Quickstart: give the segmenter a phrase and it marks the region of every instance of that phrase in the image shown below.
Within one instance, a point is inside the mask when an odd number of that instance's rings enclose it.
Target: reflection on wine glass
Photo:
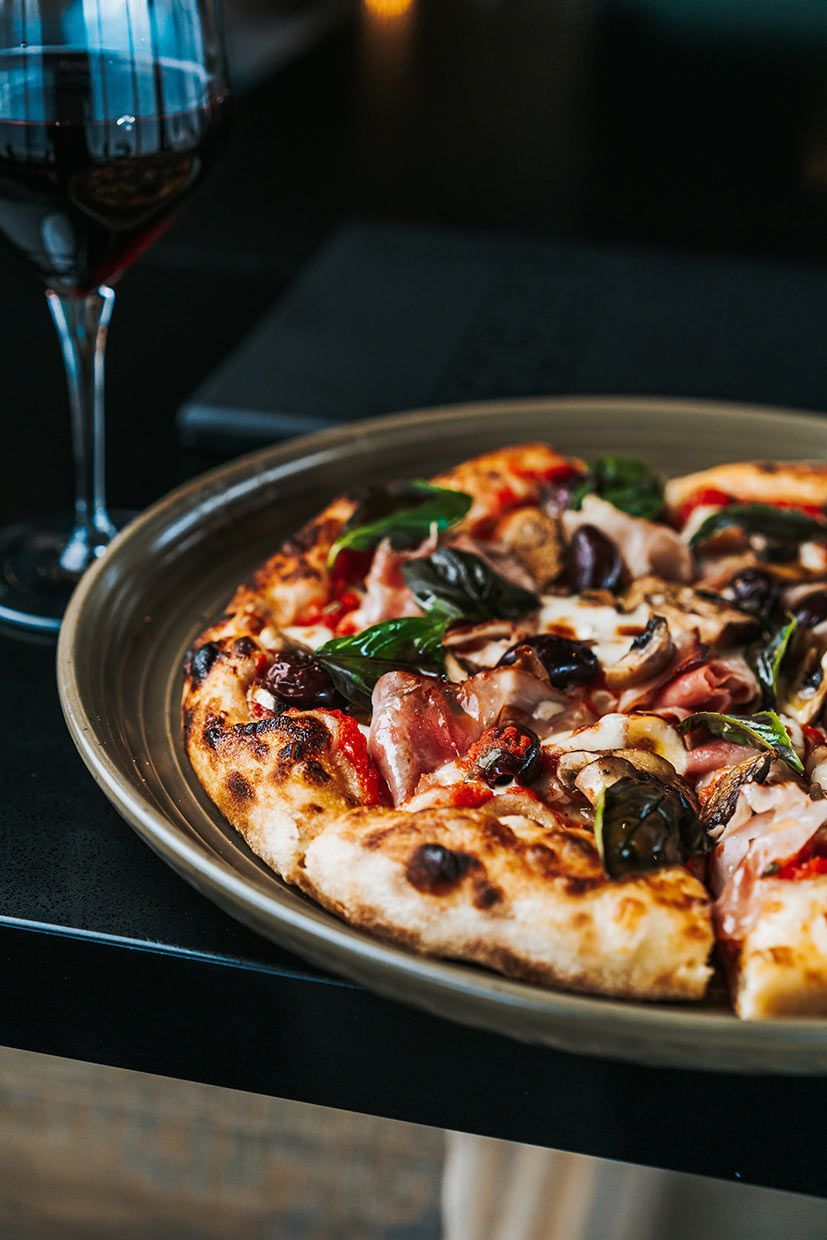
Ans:
[[[0,0],[0,230],[27,258],[45,282],[49,307],[58,332],[69,385],[76,487],[74,518],[68,531],[57,521],[33,521],[0,531],[0,620],[34,631],[56,631],[74,582],[115,536],[116,526],[105,505],[104,482],[103,362],[106,333],[114,302],[113,282],[157,238],[209,168],[226,111],[228,92],[222,45],[212,0]]]

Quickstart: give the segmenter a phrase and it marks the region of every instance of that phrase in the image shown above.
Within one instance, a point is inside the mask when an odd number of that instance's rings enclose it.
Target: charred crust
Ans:
[[[192,707],[184,706],[182,713],[182,720],[183,732],[185,743],[189,743],[190,734],[192,729],[194,713]]]
[[[330,774],[321,763],[311,759],[306,762],[303,768],[304,774],[309,783],[319,786],[323,786],[330,782],[331,776]]]
[[[474,885],[474,892],[472,901],[475,907],[484,911],[492,908],[503,900],[503,894],[500,888],[490,883],[485,879],[478,879]]]
[[[223,725],[221,721],[213,717],[208,720],[203,730],[202,734],[204,743],[209,749],[216,750],[222,738],[224,731]]]
[[[330,544],[339,532],[342,522],[338,519],[323,515],[309,522],[284,544],[283,553],[286,558],[294,557],[301,559],[317,546]],[[306,567],[303,563],[301,569]],[[314,571],[313,575],[319,575]]]
[[[285,736],[286,743],[279,749],[279,757],[287,762],[298,762],[314,758],[328,751],[331,739],[330,733],[324,722],[311,715],[293,716],[285,714],[270,722],[276,724],[276,730]]]
[[[254,789],[248,780],[239,771],[232,771],[227,775],[226,784],[227,789],[233,798],[238,801],[244,801],[253,799],[254,795]]]
[[[598,887],[605,885],[605,878],[599,877],[568,877],[564,879],[564,887],[566,894],[575,897],[586,894]]]
[[[268,717],[262,719],[243,724],[234,725],[233,731],[239,736],[248,737],[258,737],[262,735],[277,730],[281,721],[276,717]]]
[[[511,850],[517,842],[514,831],[506,824],[493,817],[480,826],[481,832],[490,842]]]
[[[246,635],[242,635],[235,640],[234,647],[235,653],[241,657],[250,657],[257,653],[258,647],[251,637]]]
[[[405,876],[408,882],[420,891],[434,895],[446,895],[459,886],[466,874],[480,868],[480,861],[464,852],[454,851],[436,843],[426,843],[416,848],[410,857],[406,867]]]
[[[525,857],[527,862],[545,878],[555,877],[559,872],[559,857],[556,851],[545,844],[538,843],[529,846],[526,850]]]
[[[363,842],[363,846],[368,850],[375,850],[381,847],[385,840],[394,833],[395,828],[391,827],[373,831],[364,837]]]
[[[221,653],[221,647],[217,642],[209,641],[197,648],[190,651],[185,659],[185,673],[190,679],[193,688],[198,688],[205,680]]]

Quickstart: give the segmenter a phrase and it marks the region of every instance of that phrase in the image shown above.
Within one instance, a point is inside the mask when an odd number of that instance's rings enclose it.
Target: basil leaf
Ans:
[[[777,699],[780,668],[789,647],[790,642],[798,626],[798,622],[795,617],[790,616],[788,622],[763,646],[752,647],[747,653],[747,661],[755,674],[761,689],[763,707],[774,708]]]
[[[783,722],[775,711],[768,710],[747,717],[728,715],[717,712],[706,711],[698,712],[686,718],[679,726],[681,733],[703,726],[714,735],[735,743],[771,750],[798,773],[803,775],[804,767],[792,744],[790,736]]]
[[[418,546],[434,526],[439,530],[447,529],[463,518],[471,508],[473,498],[465,493],[435,486],[423,479],[371,489],[345,526],[331,548],[328,557],[328,566],[332,565],[340,552],[345,549],[364,551],[372,549],[387,537],[395,549],[412,548]]]
[[[703,521],[690,540],[690,547],[695,547],[706,541],[725,528],[736,526],[748,533],[759,534],[776,541],[798,543],[818,539],[827,540],[827,521],[813,517],[799,511],[760,504],[731,504],[710,515]]]
[[[440,671],[443,662],[442,639],[451,618],[442,615],[392,619],[372,626],[355,635],[331,639],[313,652],[315,657],[328,671],[338,691],[352,703],[369,712],[373,687],[381,676],[388,672],[402,669],[414,671]]]
[[[445,615],[453,619],[477,620],[518,618],[539,607],[540,601],[535,595],[508,581],[493,570],[478,556],[450,547],[440,547],[428,558],[409,560],[401,569],[417,603],[425,612]]]
[[[650,465],[636,458],[606,454],[592,462],[586,477],[573,492],[571,506],[579,511],[586,494],[593,493],[630,515],[654,520],[662,515],[664,507],[664,492],[662,478]]]
[[[685,797],[677,789],[662,784],[655,780],[630,776],[620,779],[602,792],[596,806],[594,830],[597,844],[606,873],[615,880],[657,868],[684,864],[692,855],[702,852],[706,843],[705,835],[696,814]]]

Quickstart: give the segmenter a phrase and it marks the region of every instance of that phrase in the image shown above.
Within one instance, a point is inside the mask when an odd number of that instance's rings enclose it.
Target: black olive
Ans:
[[[818,590],[804,596],[791,609],[792,613],[803,628],[811,628],[827,620],[827,590]]]
[[[777,609],[780,598],[780,585],[776,578],[766,571],[755,568],[748,568],[735,575],[729,583],[728,592],[737,608],[759,619],[768,619]]]
[[[488,728],[476,746],[475,770],[479,777],[491,786],[507,783],[516,778],[524,784],[529,782],[537,772],[537,766],[540,755],[540,745],[538,736],[530,729],[514,723]]]
[[[341,705],[341,700],[326,669],[311,653],[301,650],[284,650],[277,656],[265,675],[264,681],[267,688],[282,702],[289,706],[307,709],[313,707],[335,707]]]
[[[586,524],[576,530],[567,548],[567,573],[572,589],[576,592],[604,589],[615,590],[622,578],[624,567],[622,558],[615,543],[607,536],[594,526]]]
[[[797,559],[799,553],[798,547],[794,542],[784,541],[768,541],[763,549],[757,553],[759,559],[766,563],[788,563]]]
[[[563,690],[579,685],[588,684],[600,675],[600,664],[592,649],[585,643],[554,634],[541,634],[526,638],[509,649],[499,661],[499,665],[513,664],[521,647],[529,647],[541,661],[553,686]]]

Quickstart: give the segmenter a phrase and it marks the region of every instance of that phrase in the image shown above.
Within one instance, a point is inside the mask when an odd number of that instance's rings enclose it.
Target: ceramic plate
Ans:
[[[511,981],[471,965],[434,960],[389,946],[344,925],[276,878],[259,862],[206,798],[188,766],[180,737],[179,704],[182,659],[193,637],[219,615],[232,590],[289,534],[336,493],[361,481],[423,475],[497,446],[537,437],[565,452],[590,457],[604,450],[643,456],[669,474],[743,457],[827,458],[827,423],[820,417],[786,411],[674,400],[578,398],[484,404],[408,413],[298,440],[237,459],[171,493],[129,526],[80,584],[69,608],[58,647],[59,684],[64,713],[78,749],[108,798],[145,841],[189,882],[235,917],[299,955],[392,998],[417,1005],[445,1017],[564,1050],[656,1064],[736,1071],[827,1072],[827,1021],[797,1018],[769,1023],[741,1023],[722,1006],[652,1005],[578,996]]]

